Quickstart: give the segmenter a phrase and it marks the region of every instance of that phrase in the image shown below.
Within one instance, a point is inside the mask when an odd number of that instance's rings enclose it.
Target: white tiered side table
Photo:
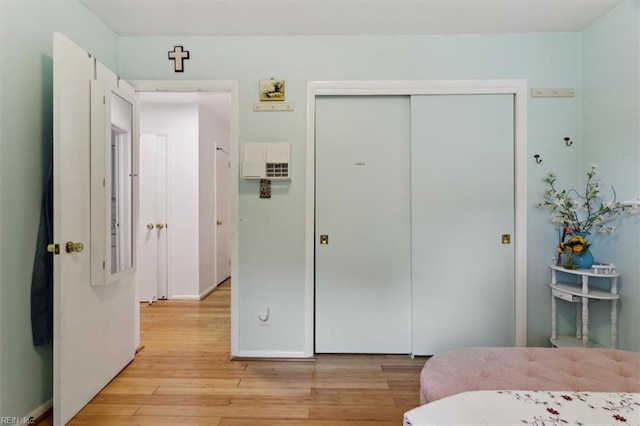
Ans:
[[[574,347],[578,346],[587,347],[601,346],[589,340],[589,300],[611,300],[610,314],[611,338],[611,348],[616,348],[617,342],[617,301],[620,297],[617,293],[617,279],[619,275],[613,266],[603,269],[598,265],[594,268],[573,270],[551,264],[552,279],[550,284],[552,295],[551,299],[552,331],[550,342],[555,347]],[[557,332],[556,309],[557,298],[559,299],[576,304],[576,337],[570,336],[559,336]],[[605,291],[589,289],[589,278],[609,279],[609,292]],[[571,277],[575,278],[576,283],[562,282],[558,281],[558,275],[564,279]]]

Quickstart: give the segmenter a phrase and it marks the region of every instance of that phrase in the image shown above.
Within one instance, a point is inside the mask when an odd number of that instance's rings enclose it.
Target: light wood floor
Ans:
[[[316,361],[230,361],[230,285],[227,281],[201,302],[175,301],[160,301],[151,306],[141,304],[141,341],[144,348],[126,368],[85,407],[69,424],[98,426],[102,425],[125,426],[131,425],[286,426],[397,426],[402,424],[403,413],[419,404],[419,373],[427,358],[412,359],[408,356],[370,355],[318,355]],[[51,424],[48,418],[42,425]]]

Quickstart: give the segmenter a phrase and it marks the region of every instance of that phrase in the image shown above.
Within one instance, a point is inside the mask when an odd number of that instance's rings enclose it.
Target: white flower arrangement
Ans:
[[[587,180],[584,196],[574,189],[558,191],[555,186],[557,178],[554,173],[549,173],[543,180],[551,187],[543,193],[544,200],[535,207],[547,209],[550,213],[551,222],[560,227],[568,228],[573,232],[580,232],[589,233],[593,228],[600,233],[611,234],[616,230],[616,226],[611,226],[611,222],[617,219],[624,214],[629,215],[638,214],[638,204],[627,205],[617,201],[615,190],[612,185],[613,200],[605,203],[600,201],[601,193],[600,184],[593,179],[598,173],[598,165],[592,165],[590,170],[587,174]]]

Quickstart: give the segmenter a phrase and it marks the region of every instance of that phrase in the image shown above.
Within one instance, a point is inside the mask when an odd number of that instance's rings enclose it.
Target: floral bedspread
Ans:
[[[640,426],[640,393],[581,392],[551,391],[525,391],[503,390],[501,391],[471,391],[458,394],[432,402],[408,411],[404,417],[404,426],[447,425],[533,425],[540,426],[581,425],[631,425]]]

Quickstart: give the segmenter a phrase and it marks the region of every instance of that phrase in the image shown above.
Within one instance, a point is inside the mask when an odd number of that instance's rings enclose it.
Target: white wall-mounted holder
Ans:
[[[273,112],[290,111],[294,111],[294,104],[290,102],[261,102],[253,104],[253,112]]]
[[[241,163],[241,177],[247,179],[264,179],[279,180],[290,179],[290,144],[286,143],[247,143],[242,146]]]
[[[532,88],[531,91],[531,97],[574,97],[575,93],[575,90],[571,88]]]

